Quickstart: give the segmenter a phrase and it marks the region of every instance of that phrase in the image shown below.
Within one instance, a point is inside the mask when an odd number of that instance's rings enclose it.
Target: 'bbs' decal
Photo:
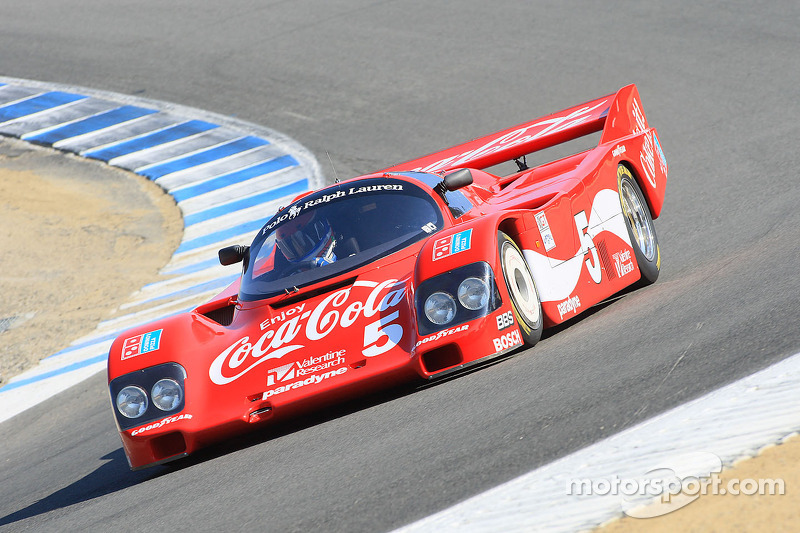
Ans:
[[[502,330],[514,325],[514,319],[512,310],[501,314],[496,316],[497,328],[498,330]]]

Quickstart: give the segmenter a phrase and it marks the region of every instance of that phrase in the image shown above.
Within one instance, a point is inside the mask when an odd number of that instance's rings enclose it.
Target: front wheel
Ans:
[[[498,247],[502,271],[510,297],[515,318],[518,322],[524,343],[529,346],[533,346],[540,340],[543,329],[543,317],[540,300],[536,286],[527,264],[518,246],[504,233],[498,231]]]
[[[627,229],[642,276],[637,286],[645,286],[653,283],[657,280],[660,270],[660,249],[651,214],[640,189],[629,169],[625,165],[619,164],[617,173],[620,201]]]

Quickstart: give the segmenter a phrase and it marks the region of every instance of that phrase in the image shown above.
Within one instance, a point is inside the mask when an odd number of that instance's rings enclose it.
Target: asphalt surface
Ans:
[[[409,523],[800,351],[798,258],[800,189],[797,181],[800,104],[800,5],[793,1],[704,3],[580,2],[483,2],[341,1],[118,2],[30,0],[5,10],[0,21],[0,75],[73,84],[181,103],[243,118],[282,131],[312,150],[325,166],[328,151],[340,177],[368,172],[615,91],[626,83],[637,82],[649,122],[657,127],[670,168],[666,205],[657,225],[663,258],[662,276],[654,286],[632,293],[552,334],[533,349],[501,363],[421,391],[397,394],[334,410],[316,420],[215,448],[175,467],[129,472],[114,425],[102,374],[0,426],[0,530],[99,530],[144,531],[166,523],[185,530],[382,531]]]

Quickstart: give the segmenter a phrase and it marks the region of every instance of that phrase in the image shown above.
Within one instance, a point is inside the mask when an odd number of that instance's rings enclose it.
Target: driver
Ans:
[[[290,264],[289,269],[296,270],[304,267],[309,268],[326,265],[335,262],[337,258],[333,250],[336,244],[332,227],[324,217],[314,211],[297,216],[288,221],[276,230],[276,244]]]

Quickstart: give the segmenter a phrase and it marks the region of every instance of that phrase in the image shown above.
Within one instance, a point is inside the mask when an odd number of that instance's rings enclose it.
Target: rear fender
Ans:
[[[653,219],[657,218],[660,214],[663,204],[668,170],[668,166],[656,130],[649,126],[636,85],[629,85],[618,91],[611,105],[601,138],[601,144],[611,144],[612,157],[620,157],[620,161],[627,165],[632,172],[645,196]]]

